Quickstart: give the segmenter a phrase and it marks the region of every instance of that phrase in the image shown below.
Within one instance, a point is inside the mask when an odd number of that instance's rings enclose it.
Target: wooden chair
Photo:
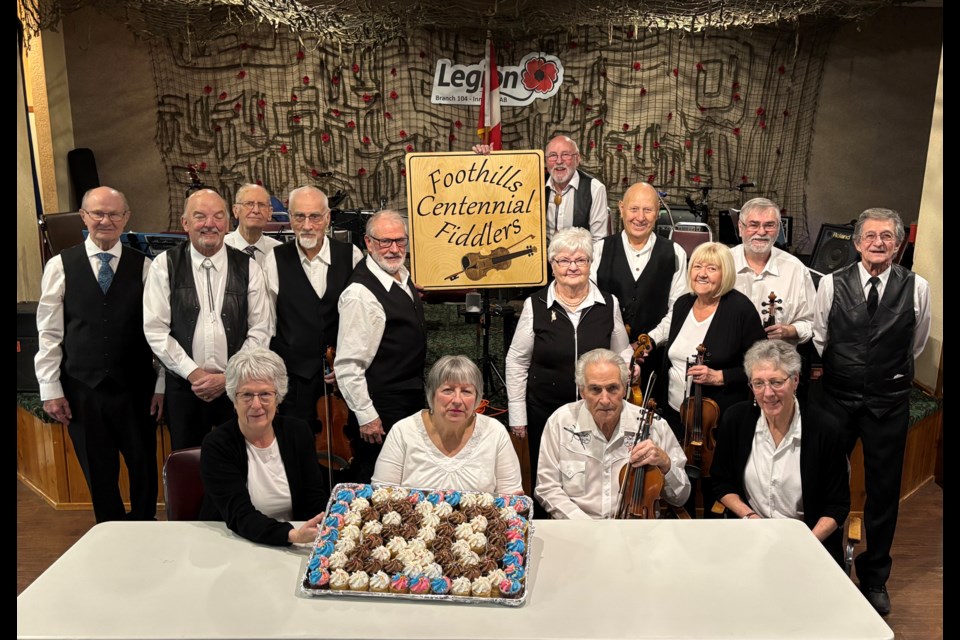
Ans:
[[[205,493],[200,473],[200,447],[194,447],[185,449],[173,451],[166,460],[163,470],[163,480],[167,520],[172,521],[198,521],[201,507]]]

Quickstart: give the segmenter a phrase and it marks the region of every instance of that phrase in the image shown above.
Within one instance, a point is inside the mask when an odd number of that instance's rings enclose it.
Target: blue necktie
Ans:
[[[113,279],[114,273],[110,266],[110,261],[113,257],[111,253],[102,252],[95,255],[101,260],[97,279],[103,293],[107,293]]]

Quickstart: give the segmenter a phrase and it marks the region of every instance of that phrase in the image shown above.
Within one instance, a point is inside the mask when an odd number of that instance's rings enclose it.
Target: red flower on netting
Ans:
[[[676,172],[675,169],[671,169],[669,172],[669,174],[671,178],[674,177]]]
[[[304,60],[306,56],[305,52],[303,50],[299,50],[296,54],[296,58],[299,62],[300,61]]]
[[[305,85],[309,85],[310,81],[310,80],[309,76],[305,75],[302,78],[302,83]]]
[[[392,119],[392,117],[393,117],[391,113],[385,111],[384,114],[385,119]]]
[[[314,168],[310,171],[312,177],[317,177],[319,174],[318,170]]]
[[[786,67],[783,65],[782,65],[778,67],[778,73],[782,75],[786,73]]]
[[[451,133],[448,137],[449,141],[451,142],[455,142],[457,139],[456,135],[452,134]]]
[[[249,44],[246,42],[241,42],[240,45],[239,44],[241,50],[246,50],[249,48]]]
[[[219,125],[215,125],[212,129],[216,132],[220,132],[222,131],[222,127]]]
[[[285,154],[288,152],[288,148],[286,144],[282,144],[280,147],[280,153]]]
[[[647,93],[647,91],[645,87],[641,87],[640,90],[640,96],[642,97],[646,95]]]
[[[424,51],[420,51],[419,53],[419,57],[422,59],[424,59],[426,57],[426,53]]]
[[[697,71],[700,72],[704,71],[704,66],[702,62],[697,62],[695,66]]]
[[[624,185],[627,185],[628,183],[628,179],[625,175],[620,182]]]
[[[580,105],[581,102],[579,98],[575,97],[573,97],[571,101],[571,105],[576,106]]]
[[[584,106],[586,112],[591,112],[593,109],[592,105],[586,104],[585,107]]]
[[[371,141],[369,137],[365,135],[361,139],[362,144],[366,145],[370,144]]]
[[[362,167],[358,169],[358,176],[362,176],[361,177],[366,175],[367,171],[365,168]]]
[[[705,150],[705,154],[708,156],[712,156],[714,152],[712,148],[708,148]]]
[[[292,119],[295,124],[299,124],[301,121],[301,117],[299,116],[293,116],[293,118]]]
[[[655,150],[660,148],[660,144],[659,141],[654,141],[653,143],[653,147]]]
[[[578,46],[578,42],[575,40],[569,40],[567,44],[568,48],[572,49],[576,49]]]
[[[321,134],[321,138],[322,142],[326,143],[330,141],[330,135],[325,132]]]
[[[354,121],[352,120],[351,120],[346,123],[347,128],[352,129],[356,128],[354,127],[356,126]]]
[[[256,180],[256,184],[259,186],[263,186],[263,183],[261,179],[257,179],[259,180]]]
[[[623,150],[623,146],[622,144],[618,144],[616,147],[616,149],[618,152],[622,152]]]
[[[559,72],[556,63],[549,61],[542,57],[531,58],[526,64],[521,79],[524,86],[527,90],[543,93],[549,93],[556,82]]]
[[[603,119],[596,119],[593,124],[595,125],[593,126],[602,126],[604,123]]]
[[[634,62],[632,66],[634,71],[638,71],[641,70],[642,66],[640,62],[638,61]]]
[[[201,171],[205,171],[206,170],[208,165],[206,165],[208,164],[204,161],[200,163],[199,168]]]
[[[454,123],[455,128],[460,129],[462,128],[462,123],[460,120],[456,120]]]
[[[698,108],[701,113],[703,113],[706,111],[706,107],[705,107],[701,105]]]
[[[226,100],[228,96],[227,92],[223,91],[218,95],[218,99],[221,100]]]
[[[647,182],[649,183],[653,183],[656,177],[656,174],[652,173],[647,176]]]
[[[604,68],[599,71],[599,75],[602,77],[606,78],[607,76],[607,72],[605,68]]]
[[[780,212],[782,216],[783,215],[787,215],[787,209],[785,208],[781,208]]]
[[[626,35],[627,39],[632,39],[634,36],[634,31],[632,27],[627,30]]]
[[[622,126],[623,131],[625,132],[629,130],[630,126],[628,123],[624,123]]]
[[[400,175],[404,177],[407,175],[406,169],[405,168],[401,168],[400,171]]]
[[[334,117],[338,117],[342,114],[341,113],[338,109],[333,109],[331,112],[331,113]]]
[[[407,132],[404,130],[400,130],[398,133],[401,138],[405,138],[407,136]]]
[[[741,183],[746,183],[750,180],[748,180],[748,176],[745,174],[740,177],[741,181]]]
[[[257,103],[258,107],[263,108],[266,106],[266,102],[263,98],[259,99]]]
[[[363,94],[362,99],[365,103],[369,103],[372,99],[372,95],[364,93],[366,94]]]
[[[786,109],[785,109],[782,114],[784,117],[788,117],[790,115],[790,111]]]
[[[590,149],[594,149],[596,146],[596,145],[595,141],[591,140],[589,142],[589,147]]]
[[[735,136],[739,136],[741,135],[741,131],[740,127],[735,127],[732,132]]]
[[[734,90],[739,89],[741,85],[738,81],[734,81],[732,85],[732,87]]]
[[[405,150],[408,152],[412,152],[414,151],[414,147],[412,144],[408,144],[407,146],[406,144]]]
[[[355,63],[354,63],[351,68],[351,69],[354,74],[358,74],[360,72],[360,68],[359,64]]]
[[[739,102],[741,99],[741,94],[738,92],[733,94],[733,100],[737,102]]]
[[[247,73],[245,70],[240,70],[235,76],[239,79],[243,79],[246,77]]]
[[[251,134],[254,134],[256,131],[255,127],[251,126],[250,129],[249,128]]]
[[[333,85],[339,85],[340,81],[340,77],[337,75],[333,75],[330,80]]]
[[[767,127],[765,120],[761,120],[759,123],[760,128],[762,129],[766,129]]]
[[[695,183],[700,183],[701,181],[701,179],[699,175],[692,177],[692,181]]]
[[[638,152],[642,151],[642,145],[640,144],[636,144],[634,148],[635,151]]]
[[[262,112],[258,112],[257,115],[257,117],[258,121],[262,121],[264,119],[264,115]]]
[[[205,85],[203,88],[203,92],[206,94],[211,94],[213,90],[213,88],[209,85]]]
[[[669,111],[666,117],[667,121],[672,121],[673,115],[673,113]]]
[[[297,94],[293,93],[292,95],[291,93],[291,101],[294,102],[298,102],[298,98]]]
[[[239,112],[242,108],[242,107],[241,103],[237,102],[233,107],[235,111]]]
[[[398,99],[398,94],[395,90],[391,90],[389,96],[391,99],[396,100]]]
[[[692,142],[690,139],[686,139],[684,142],[684,146],[687,148],[691,148],[692,146]]]
[[[397,74],[397,69],[394,67],[392,67],[390,71],[391,75],[395,77]]]
[[[679,69],[675,67],[674,69],[673,67],[672,73],[674,77],[678,77],[679,71]]]
[[[757,108],[755,112],[757,116],[762,116],[765,114],[765,110],[762,106]]]

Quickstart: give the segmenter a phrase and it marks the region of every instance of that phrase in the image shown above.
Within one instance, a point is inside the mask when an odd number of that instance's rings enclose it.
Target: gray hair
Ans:
[[[578,388],[581,389],[586,385],[585,374],[586,368],[591,365],[601,363],[609,363],[614,365],[619,369],[621,382],[625,390],[629,384],[629,370],[627,364],[620,355],[610,349],[598,348],[583,354],[577,361],[575,371],[575,381]]]
[[[268,203],[270,199],[270,194],[268,190],[264,187],[255,183],[245,183],[239,187],[235,193],[234,204],[240,204],[242,195],[247,191],[253,189],[262,189],[266,194],[268,198]]]
[[[444,384],[451,383],[468,384],[474,386],[477,392],[477,404],[473,409],[480,405],[483,395],[483,378],[478,366],[470,359],[462,355],[447,355],[437,360],[431,368],[427,376],[425,384],[425,393],[428,406],[432,411],[434,396],[438,388]]]
[[[380,220],[391,220],[400,222],[403,225],[405,236],[408,232],[407,220],[397,211],[389,210],[383,210],[376,213],[369,218],[365,227],[365,235],[373,237],[372,231]]]
[[[895,233],[898,246],[902,244],[905,237],[905,231],[903,222],[899,213],[894,210],[882,208],[870,208],[861,213],[856,223],[853,235],[854,244],[859,244],[861,237],[864,223],[868,220],[892,220],[895,225]]]
[[[92,188],[86,191],[82,197],[81,206],[82,209],[87,210],[88,202],[88,198],[92,195],[94,191],[101,189],[107,189],[120,198],[123,203],[124,211],[127,212],[130,210],[128,202],[125,195],[118,190],[104,186]]]
[[[775,339],[771,340],[760,340],[747,350],[744,357],[744,368],[749,381],[754,371],[758,367],[766,364],[783,371],[790,377],[799,375],[801,368],[801,358],[795,347],[789,343],[782,340]]]
[[[308,193],[314,193],[322,197],[324,204],[324,210],[329,210],[329,203],[327,195],[319,189],[311,185],[307,185],[296,188],[290,191],[288,195],[288,210],[291,214],[294,210],[294,200],[299,196]]]
[[[567,252],[571,254],[581,250],[592,262],[593,256],[593,240],[590,232],[586,229],[575,227],[569,227],[556,232],[550,242],[547,253],[548,261],[552,261],[559,253]]]
[[[773,209],[775,212],[778,225],[779,227],[782,223],[779,205],[768,199],[758,197],[750,200],[743,204],[739,216],[739,223],[745,225],[744,220],[752,213]]]
[[[288,380],[286,367],[281,357],[269,349],[259,346],[241,350],[229,359],[225,372],[226,384],[226,392],[230,400],[235,402],[237,388],[248,381],[261,381],[273,384],[276,390],[278,404],[282,402],[288,391]]]

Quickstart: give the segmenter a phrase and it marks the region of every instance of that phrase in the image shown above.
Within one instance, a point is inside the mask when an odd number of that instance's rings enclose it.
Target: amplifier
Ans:
[[[854,246],[852,239],[854,228],[848,225],[825,225],[821,226],[815,247],[811,257],[810,268],[820,273],[827,274],[853,263],[858,259],[858,253]]]

